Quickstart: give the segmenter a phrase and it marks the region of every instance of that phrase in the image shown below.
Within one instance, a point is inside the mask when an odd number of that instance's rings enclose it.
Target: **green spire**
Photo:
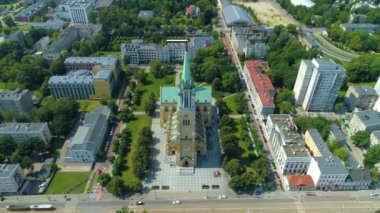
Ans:
[[[191,74],[189,59],[189,56],[187,51],[185,51],[184,58],[182,74],[181,79],[181,88],[184,89],[188,89],[192,88],[193,84],[193,80]]]

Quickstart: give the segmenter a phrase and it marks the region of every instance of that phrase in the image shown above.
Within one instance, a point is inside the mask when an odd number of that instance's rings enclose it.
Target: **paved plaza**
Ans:
[[[153,136],[155,140],[151,152],[151,167],[144,183],[146,187],[150,189],[154,186],[160,188],[157,192],[167,191],[176,192],[214,192],[225,193],[230,192],[228,185],[229,176],[224,170],[220,168],[221,160],[220,148],[217,135],[217,124],[214,118],[213,127],[208,132],[208,152],[207,156],[199,156],[197,167],[195,167],[193,172],[192,168],[183,168],[175,166],[175,156],[166,156],[166,136],[165,129],[160,128],[160,124],[159,111],[157,110],[153,119],[152,120],[152,131],[154,132]],[[220,177],[214,177],[214,172],[220,171]],[[162,186],[169,186],[170,189],[162,190]],[[208,186],[208,189],[202,185]]]

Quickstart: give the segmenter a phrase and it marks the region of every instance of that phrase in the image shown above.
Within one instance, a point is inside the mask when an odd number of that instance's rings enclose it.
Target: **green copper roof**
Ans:
[[[196,103],[211,103],[212,94],[211,93],[212,90],[211,87],[195,87],[194,89],[196,101]]]
[[[184,89],[188,89],[192,88],[193,84],[193,80],[191,74],[189,58],[188,52],[186,51],[184,55],[183,68],[181,79],[181,87]]]
[[[161,97],[160,99],[161,103],[176,103],[178,99],[178,94],[179,92],[177,87],[172,86],[168,86],[166,87],[161,87],[161,94],[160,92]]]

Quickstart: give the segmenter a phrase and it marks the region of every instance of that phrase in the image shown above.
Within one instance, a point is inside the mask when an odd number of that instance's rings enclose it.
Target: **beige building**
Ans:
[[[180,85],[177,87],[161,87],[160,108],[160,126],[166,130],[167,139],[166,144],[166,151],[168,156],[175,156],[177,166],[186,167],[195,167],[197,164],[197,159],[198,155],[207,155],[207,135],[206,130],[211,124],[211,87],[195,87],[191,75],[189,60],[189,57],[186,51],[184,58],[183,70]]]
[[[377,112],[373,110],[365,110],[363,111],[355,112],[349,123],[349,130],[351,134],[353,134],[358,131],[366,131],[370,133],[374,131],[380,130],[380,113]]]

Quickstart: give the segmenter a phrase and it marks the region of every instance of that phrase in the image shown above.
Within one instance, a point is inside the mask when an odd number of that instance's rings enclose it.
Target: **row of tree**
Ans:
[[[213,85],[212,86],[215,91],[223,91],[233,93],[237,92],[241,90],[241,85],[239,76],[235,66],[232,64],[231,60],[224,50],[224,45],[221,41],[216,41],[211,45],[197,51],[196,55],[192,61],[191,66],[193,76],[196,81],[206,82]]]
[[[44,143],[41,139],[37,138],[31,138],[24,141],[20,143],[16,143],[14,139],[11,135],[6,135],[1,137],[0,138],[0,162],[4,162],[7,158],[9,163],[19,163],[22,168],[32,168],[33,158],[38,156],[39,153],[46,151],[46,147]]]
[[[293,25],[290,25],[286,28],[281,25],[273,27],[273,34],[269,38],[268,42],[269,48],[267,59],[269,63],[270,69],[268,75],[272,82],[275,87],[293,89],[294,84],[296,79],[299,67],[299,64],[302,59],[310,59],[316,56],[317,52],[313,50],[307,52],[298,40],[296,32]]]

